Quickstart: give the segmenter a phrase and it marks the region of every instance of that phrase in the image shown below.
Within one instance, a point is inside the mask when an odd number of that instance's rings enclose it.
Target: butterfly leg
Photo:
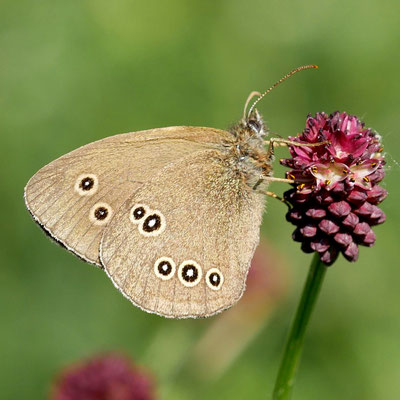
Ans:
[[[263,194],[269,196],[278,200],[288,206],[289,210],[292,207],[290,203],[282,197],[273,192],[269,191],[257,190],[257,193]],[[286,181],[285,179],[284,181]],[[253,189],[255,189],[254,187]]]
[[[295,179],[278,178],[270,176],[265,176],[261,175],[256,183],[254,184],[253,189],[254,190],[256,190],[260,185],[262,183],[266,181],[271,182],[276,182],[287,183],[291,184],[295,183]],[[263,192],[261,193],[268,194],[264,192]]]
[[[291,209],[291,205],[288,201],[274,193],[275,192],[265,191],[267,192],[262,192],[266,195],[276,199],[288,206],[289,209]]]
[[[309,147],[315,147],[327,144],[330,144],[330,141],[326,141],[314,143],[301,143],[289,140],[282,138],[272,138],[269,140],[265,142],[268,144],[267,156],[272,157],[273,157],[275,147],[286,147],[290,146]]]

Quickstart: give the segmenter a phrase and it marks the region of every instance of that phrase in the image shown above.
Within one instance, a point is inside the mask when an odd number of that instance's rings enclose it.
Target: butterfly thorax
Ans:
[[[268,131],[261,115],[256,110],[248,117],[243,119],[237,124],[232,127],[230,131],[235,138],[230,145],[230,152],[236,162],[236,166],[244,176],[247,184],[252,188],[257,184],[261,177],[272,176],[272,169],[273,155],[268,152],[265,147],[265,141]]]

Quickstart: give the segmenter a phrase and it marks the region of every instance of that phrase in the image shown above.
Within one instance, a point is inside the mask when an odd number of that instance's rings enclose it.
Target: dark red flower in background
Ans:
[[[54,400],[155,400],[153,383],[152,379],[125,357],[117,354],[109,354],[96,357],[70,367],[61,373],[54,387],[50,398]]]
[[[364,124],[355,116],[337,112],[328,116],[324,113],[317,113],[314,118],[309,116],[303,133],[289,139],[301,143],[315,143],[329,141],[329,143],[314,147],[290,146],[291,158],[280,160],[282,164],[292,169],[287,173],[287,177],[296,181],[294,188],[284,193],[284,197],[292,206],[287,215],[287,219],[296,226],[292,239],[302,243],[302,249],[306,252],[318,252],[324,264],[330,265],[335,261],[340,252],[351,262],[358,259],[358,245],[373,246],[376,237],[370,226],[385,222],[385,213],[377,206],[386,196],[388,192],[377,184],[384,178],[384,160],[380,136],[371,130],[364,128]]]

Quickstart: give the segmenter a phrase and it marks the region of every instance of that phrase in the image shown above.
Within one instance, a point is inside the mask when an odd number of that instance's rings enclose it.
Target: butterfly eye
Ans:
[[[98,225],[102,225],[107,223],[110,219],[112,215],[112,208],[106,203],[97,203],[91,209],[89,214],[89,218],[94,224]]]
[[[183,262],[179,267],[178,273],[178,277],[180,281],[184,286],[188,287],[192,287],[198,284],[202,277],[202,270],[199,264],[192,260],[188,260]]]
[[[141,221],[149,211],[149,207],[143,204],[136,204],[131,208],[130,217],[131,222],[135,223],[136,224],[140,223]]]
[[[139,232],[145,236],[156,236],[163,232],[166,226],[165,217],[159,211],[155,210],[150,212],[139,226]]]
[[[208,286],[213,290],[219,290],[222,286],[224,279],[222,273],[216,268],[212,268],[206,273],[206,277],[205,279]]]
[[[92,195],[97,191],[98,185],[98,180],[95,174],[82,174],[76,180],[74,188],[76,192],[82,196],[88,196]]]
[[[171,278],[172,278],[175,273],[176,267],[176,265],[172,259],[168,257],[161,257],[155,262],[154,267],[154,271],[157,277],[158,277],[163,280],[167,280]]]
[[[249,120],[247,123],[248,127],[256,133],[259,133],[261,129],[261,127],[258,121],[254,120]]]

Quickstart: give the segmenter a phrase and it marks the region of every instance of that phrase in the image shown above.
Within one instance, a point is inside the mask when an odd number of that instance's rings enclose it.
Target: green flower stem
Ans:
[[[273,393],[273,400],[286,400],[290,399],[295,379],[297,368],[300,360],[304,339],[305,333],[311,314],[319,293],[327,267],[321,261],[318,253],[315,253],[310,268],[299,305],[289,335]]]

